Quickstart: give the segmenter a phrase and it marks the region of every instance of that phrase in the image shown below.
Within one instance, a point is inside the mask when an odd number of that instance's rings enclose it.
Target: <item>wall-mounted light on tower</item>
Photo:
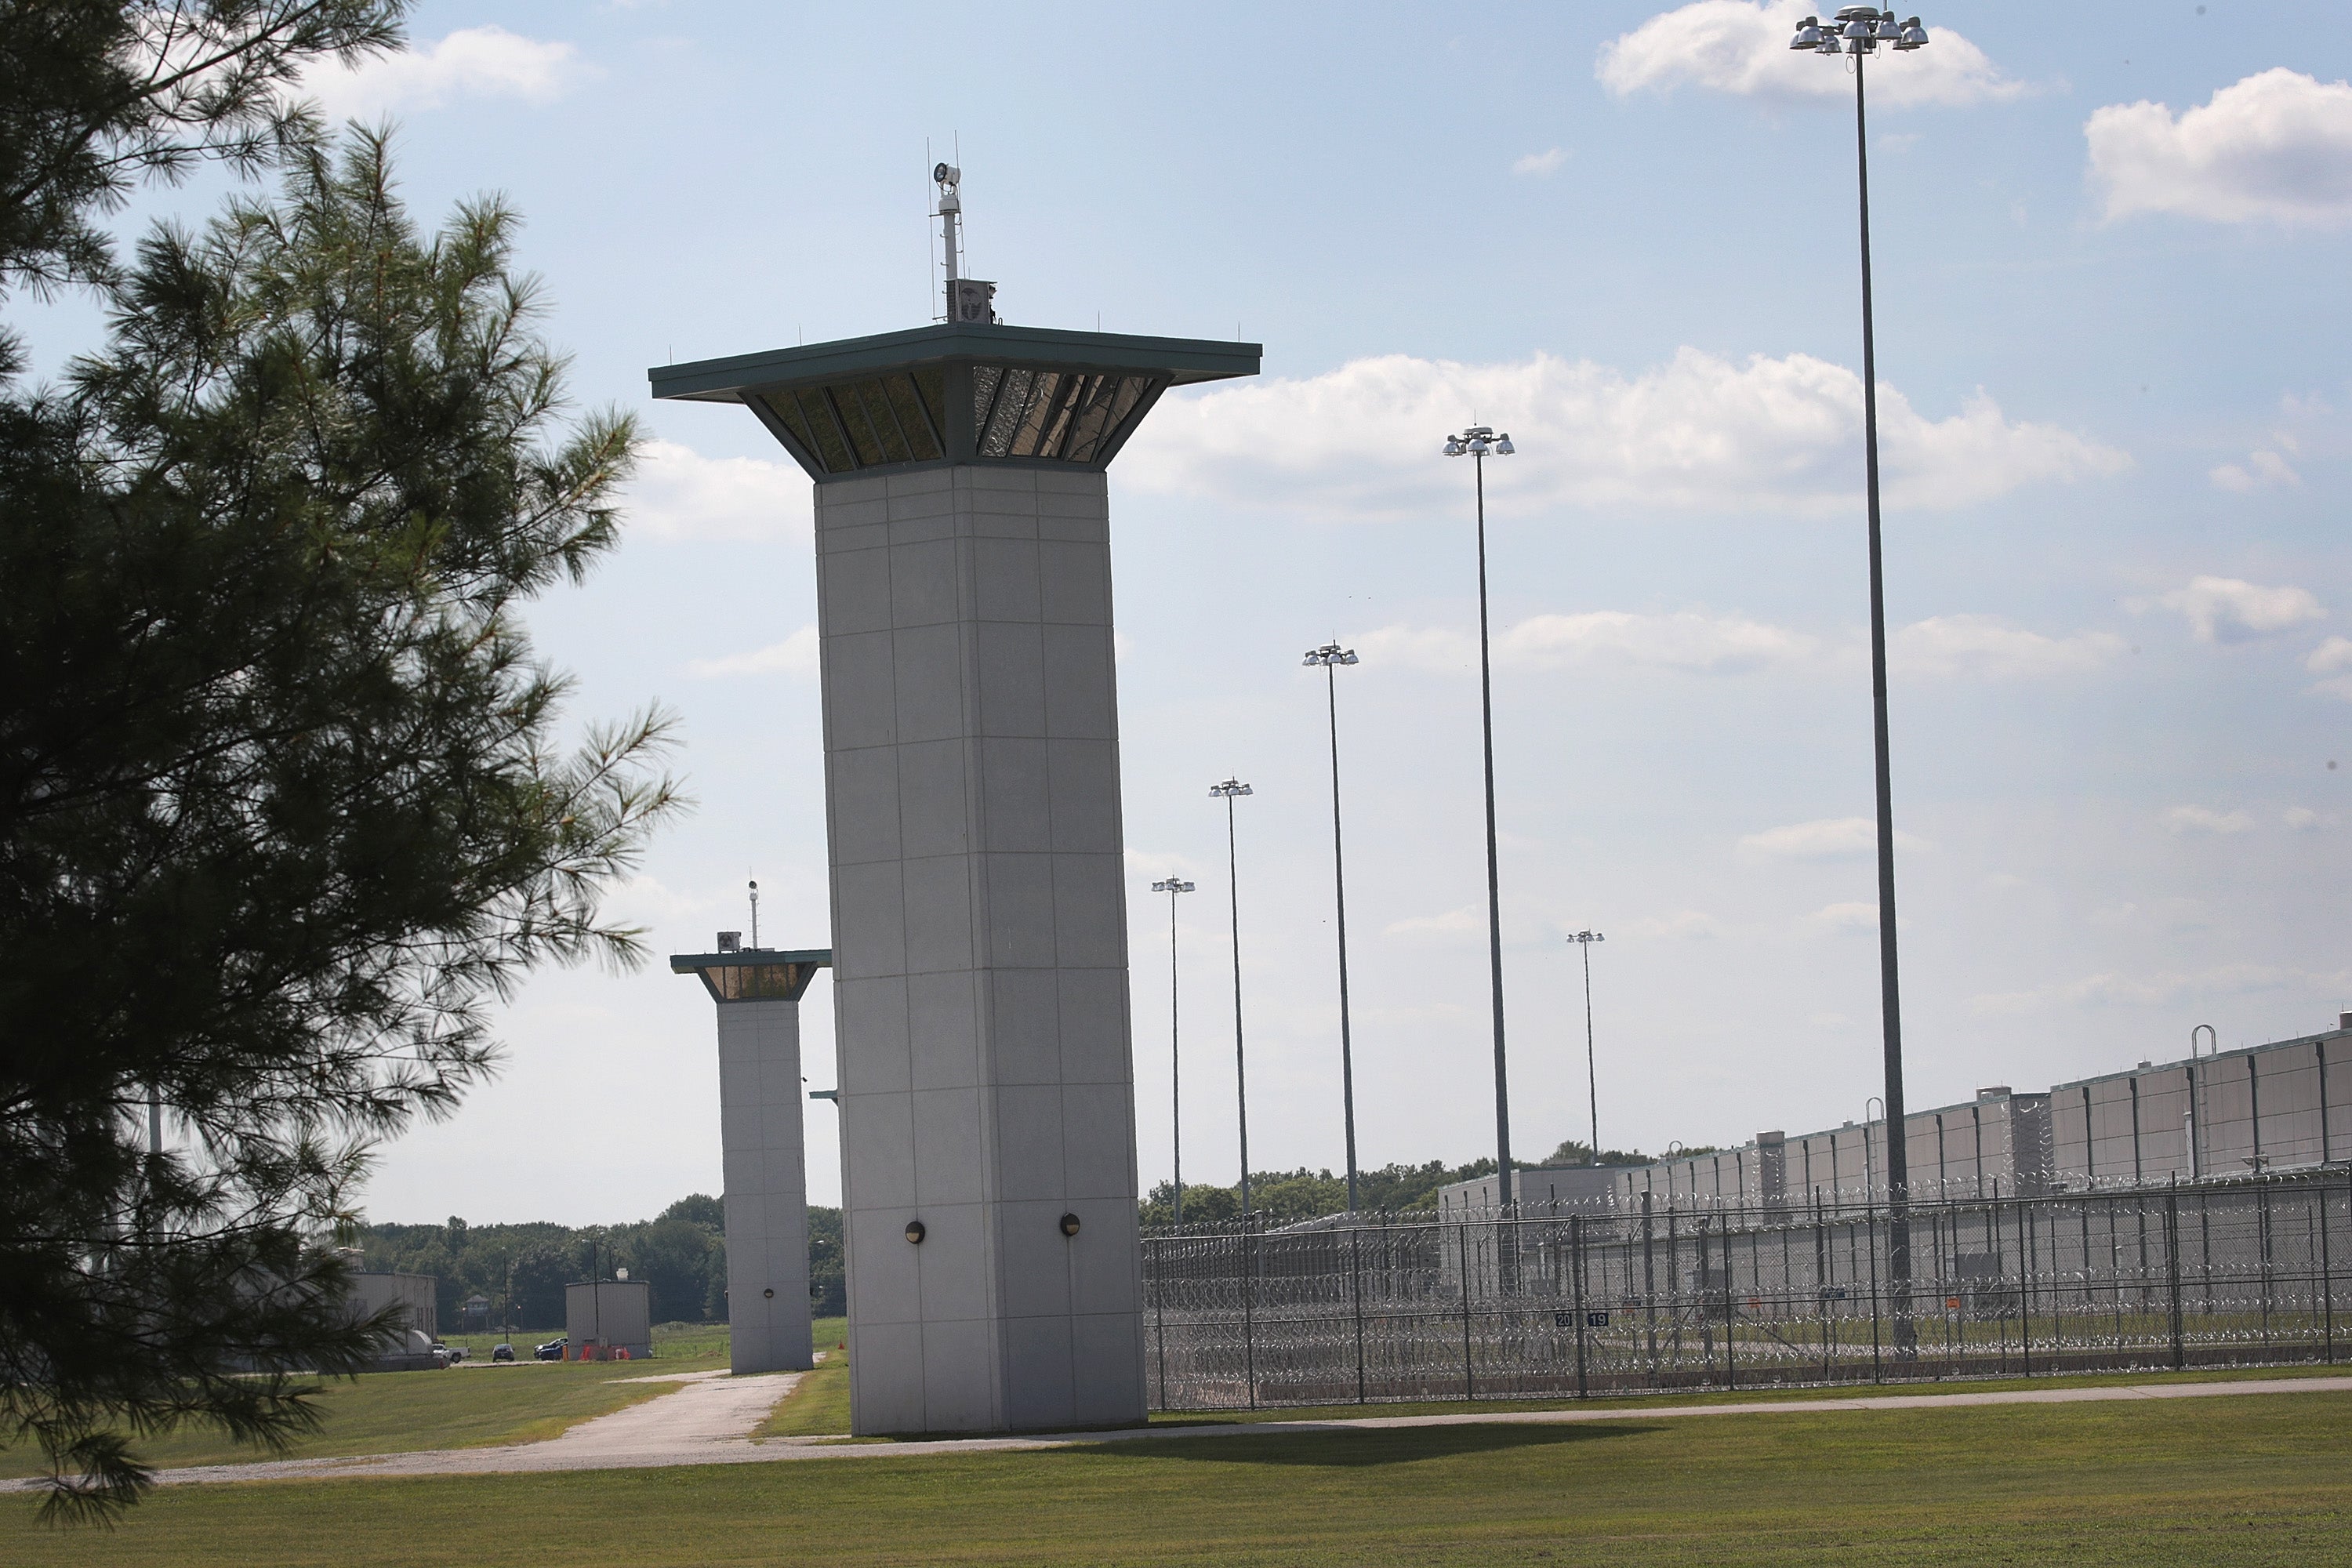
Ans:
[[[926,1226],[919,1219],[908,1221],[904,1231],[905,1238],[909,1244],[921,1245],[927,1234]]]

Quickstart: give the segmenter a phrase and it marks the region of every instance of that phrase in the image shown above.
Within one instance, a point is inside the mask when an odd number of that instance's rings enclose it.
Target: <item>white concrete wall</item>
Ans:
[[[731,1369],[736,1375],[812,1367],[803,1128],[804,1106],[797,1001],[761,1000],[720,1003],[717,1005]]]
[[[971,466],[818,486],[816,519],[855,1431],[859,1433],[1016,1429],[1141,1420],[1145,1398],[1107,500],[1103,474]],[[1081,1217],[1076,1237],[1061,1234],[1064,1212]],[[928,1228],[919,1247],[903,1236],[917,1218]]]

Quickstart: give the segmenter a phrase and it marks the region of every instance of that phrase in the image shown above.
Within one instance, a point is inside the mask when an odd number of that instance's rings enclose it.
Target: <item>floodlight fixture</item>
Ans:
[[[1841,8],[1831,24],[1824,27],[1818,16],[1809,16],[1800,20],[1788,46],[1792,51],[1862,57],[1874,55],[1882,45],[1896,52],[1910,52],[1927,46],[1930,39],[1920,17],[1914,16],[1898,23],[1895,12],[1868,5],[1853,5]]]

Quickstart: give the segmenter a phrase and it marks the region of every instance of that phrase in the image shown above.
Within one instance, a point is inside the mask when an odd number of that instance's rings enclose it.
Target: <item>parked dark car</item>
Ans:
[[[568,1335],[537,1345],[534,1353],[535,1359],[542,1361],[562,1361],[568,1345]]]
[[[491,1353],[491,1360],[495,1363],[512,1363],[515,1359],[514,1347],[509,1343],[501,1342],[494,1347]]]

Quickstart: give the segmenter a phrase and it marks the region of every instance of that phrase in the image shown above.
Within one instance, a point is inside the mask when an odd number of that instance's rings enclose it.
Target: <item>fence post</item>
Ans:
[[[1726,1337],[1726,1389],[1736,1388],[1736,1363],[1735,1334],[1737,1317],[1733,1289],[1734,1255],[1732,1236],[1727,1228],[1722,1237],[1725,1277]]]
[[[1469,1295],[1470,1278],[1466,1247],[1468,1222],[1465,1217],[1457,1228],[1458,1248],[1462,1285],[1461,1302],[1465,1401],[1475,1400],[1475,1380],[1473,1372]]]
[[[2323,1178],[2318,1186],[2321,1288],[2324,1317],[2326,1358],[2327,1364],[2333,1365],[2336,1360],[2334,1348],[2332,1266],[2328,1227],[2327,1200]],[[2347,1200],[2352,1200],[2352,1171],[2347,1171]]]
[[[1169,1409],[1165,1359],[1165,1299],[1167,1285],[1164,1270],[1163,1241],[1156,1238],[1151,1244],[1150,1257],[1154,1302],[1156,1357],[1160,1389],[1160,1409]]]
[[[1359,1248],[1360,1230],[1351,1227],[1349,1233],[1350,1265],[1351,1300],[1353,1309],[1356,1345],[1357,1377],[1360,1405],[1367,1402],[1365,1337],[1361,1293],[1361,1276]]]
[[[1829,1274],[1833,1256],[1827,1234],[1821,1192],[1817,1186],[1813,1194],[1813,1226],[1815,1251],[1814,1296],[1815,1317],[1820,1328],[1822,1364],[1822,1381],[1825,1385],[1832,1381],[1832,1319],[1829,1293]]]
[[[2032,1352],[2031,1333],[2032,1250],[2032,1214],[2021,1192],[2015,1200],[2019,1218],[2021,1339],[2022,1375],[2032,1377],[2031,1355]]]
[[[1587,1328],[1585,1300],[1585,1259],[1580,1215],[1570,1217],[1571,1274],[1576,1342],[1577,1393],[1580,1399],[1590,1398],[1587,1373]]]
[[[2164,1224],[2168,1280],[2170,1335],[2175,1370],[2185,1369],[2185,1354],[2180,1275],[2179,1217],[2177,1197],[2178,1176],[2176,1172],[2169,1178],[2166,1194]]]
[[[1868,1258],[1872,1329],[1873,1384],[1883,1384],[1883,1367],[1881,1355],[1880,1292],[1877,1265],[1877,1237],[1875,1215],[1865,1187],[1865,1222],[1869,1234],[1865,1251]]]
[[[1255,1233],[1254,1221],[1244,1214],[1243,1242],[1244,1313],[1247,1406],[1254,1411],[1258,1406],[1255,1372],[1254,1312]]]
[[[1643,1306],[1645,1320],[1648,1378],[1654,1387],[1656,1375],[1657,1344],[1655,1315],[1654,1239],[1652,1192],[1645,1189],[1643,1194],[1642,1217],[1643,1281]]]

